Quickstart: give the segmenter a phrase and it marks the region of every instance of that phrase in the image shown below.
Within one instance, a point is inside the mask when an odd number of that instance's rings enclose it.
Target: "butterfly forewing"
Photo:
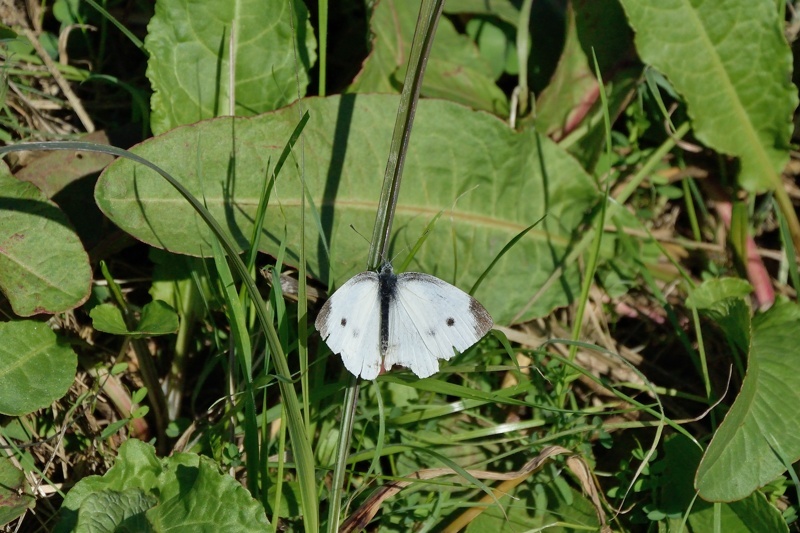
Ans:
[[[364,379],[375,379],[379,374],[381,363],[381,357],[379,348],[380,316],[378,293],[378,275],[373,272],[364,272],[353,277],[331,296],[320,311],[315,323],[317,329],[333,353],[339,353],[347,370]]]
[[[489,331],[493,324],[488,312],[473,298],[459,289],[433,276],[413,272],[398,275],[396,293],[389,310],[389,340],[383,366],[388,370],[395,364],[408,367],[419,377],[424,378],[436,373],[439,368],[438,358],[448,360],[455,354],[454,350],[463,351],[473,345]]]

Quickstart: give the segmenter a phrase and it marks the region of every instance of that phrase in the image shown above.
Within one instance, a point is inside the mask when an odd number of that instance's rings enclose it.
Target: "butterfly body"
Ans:
[[[388,371],[394,365],[406,366],[419,377],[428,377],[439,370],[438,359],[448,360],[455,354],[454,349],[460,352],[470,347],[488,332],[493,325],[491,317],[479,302],[461,290],[431,275],[415,272],[409,272],[395,275],[387,263],[378,273],[367,271],[353,277],[331,296],[319,313],[315,325],[332,351],[340,354],[346,368],[352,373],[365,379],[375,379],[383,369]]]

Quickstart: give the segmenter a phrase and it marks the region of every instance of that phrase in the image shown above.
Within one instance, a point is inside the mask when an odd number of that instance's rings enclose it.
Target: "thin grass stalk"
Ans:
[[[268,206],[271,193],[277,177],[277,172],[270,173],[269,169],[270,165],[268,162],[266,175],[259,195],[259,202],[256,211],[252,233],[249,240],[250,246],[246,256],[246,265],[251,273],[255,274],[255,264],[257,259],[262,233],[263,224]]]
[[[692,192],[692,178],[688,176],[681,180],[681,184],[683,193],[683,201],[689,221],[692,232],[693,239],[697,242],[702,242],[702,235],[694,199]],[[682,151],[676,154],[676,162],[681,170],[685,170],[686,166]]]
[[[773,451],[783,464],[785,469],[788,473],[794,485],[796,491],[800,492],[800,479],[794,469],[792,461],[787,455],[784,449],[780,445],[773,434],[767,433],[764,436]]]
[[[423,0],[421,5],[413,39],[390,148],[368,259],[367,269],[375,270],[387,256],[394,214],[399,193],[403,167],[425,69],[445,0]],[[343,401],[341,430],[332,477],[327,532],[337,531],[341,518],[341,509],[343,486],[359,390],[358,378],[352,376],[348,384]]]
[[[733,198],[730,202],[731,206],[730,225],[728,232],[727,239],[731,245],[742,266],[742,270],[746,272],[748,269],[748,256],[747,243],[750,232],[750,217],[746,203],[740,200]]]
[[[341,518],[341,507],[344,489],[344,480],[349,452],[352,430],[355,418],[359,388],[358,378],[351,375],[344,397],[342,408],[341,430],[339,434],[339,440],[337,444],[336,457],[332,475],[327,526],[326,532],[331,533],[338,531]]]
[[[380,461],[383,456],[383,450],[386,442],[385,438],[386,434],[386,418],[385,405],[383,399],[383,395],[381,392],[381,387],[376,387],[375,396],[377,402],[378,416],[378,432],[375,449],[375,452],[370,463],[366,476],[368,478],[373,472],[377,472],[380,466]]]
[[[580,339],[585,309],[589,299],[589,294],[599,262],[600,251],[603,237],[609,196],[610,180],[599,179],[599,183],[605,182],[606,186],[597,220],[595,234],[599,237],[594,240],[594,245],[589,255],[582,284],[580,296],[572,332],[572,339],[576,341]],[[602,106],[605,131],[605,138],[606,154],[609,160],[612,152],[611,141],[611,123],[608,111],[608,101],[599,65],[592,49],[595,70]],[[573,373],[565,373],[566,379],[558,384],[559,405],[564,405],[569,382],[577,376]],[[577,355],[577,345],[571,345],[569,351],[569,360],[574,362]]]
[[[176,281],[173,285],[177,298],[176,310],[181,317],[174,345],[174,353],[169,372],[166,378],[166,387],[165,385],[168,416],[171,421],[179,417],[185,385],[185,369],[190,351],[193,338],[192,334],[196,317],[193,311],[198,298],[199,286],[190,284],[185,289]]]
[[[658,83],[655,77],[655,71],[647,66],[644,71],[644,77],[645,83],[664,120],[664,124],[668,126],[671,132],[675,130],[674,125],[672,122],[672,116],[662,98]]]
[[[520,240],[532,229],[544,220],[545,216],[542,217],[521,231],[510,240],[493,259],[490,264],[479,277],[470,289],[469,294],[474,295],[483,281],[503,256]]]
[[[283,478],[285,461],[286,425],[287,424],[281,423],[279,432],[278,453],[278,463],[276,477],[276,484],[275,499],[272,506],[273,511],[272,524],[275,525],[278,523],[282,497]],[[285,419],[285,408],[282,408],[282,414],[281,419]],[[265,459],[264,463],[266,467],[267,463]]]
[[[94,0],[85,0],[86,2],[101,14],[104,18],[110,22],[124,35],[139,49],[142,51],[145,56],[150,56],[144,45],[143,41],[136,36],[106,10],[101,6],[97,4]]]
[[[252,376],[252,348],[247,323],[245,307],[237,292],[235,282],[222,250],[217,241],[212,240],[215,266],[219,277],[227,309],[236,358],[240,369],[240,374],[244,379],[244,447],[247,472],[247,487],[253,497],[259,500],[259,433],[255,405],[255,395]],[[236,390],[230,391],[235,394]]]
[[[798,274],[798,265],[796,251],[788,228],[788,224],[779,209],[775,209],[776,214],[780,225],[780,233],[782,241],[784,245],[784,251],[786,259],[789,276],[792,282],[792,286],[796,288],[800,288],[800,274]]]
[[[267,415],[269,407],[267,399],[267,394],[261,394],[261,411],[260,418],[261,422],[259,466],[260,470],[259,474],[261,481],[261,502],[265,509],[270,509],[269,490],[271,486],[269,474],[268,456],[270,437],[270,426]],[[278,464],[278,476],[276,480],[276,492],[275,497],[278,502],[281,496],[281,486],[283,470],[283,457],[279,455]],[[285,436],[285,425],[281,425],[284,432],[281,436]],[[276,511],[277,507],[274,504],[271,508]]]
[[[261,230],[268,205],[271,192],[275,182],[275,173],[270,174],[268,162],[268,169],[259,198],[257,210],[246,264],[249,272],[255,277],[255,263],[260,243]],[[269,426],[267,422],[267,394],[261,394],[261,424],[258,464],[258,475],[261,482],[259,489],[262,503],[267,509],[268,500],[267,493],[270,485],[266,458],[269,448]],[[254,308],[250,306],[251,313],[248,317],[248,328],[252,328],[256,317]],[[240,298],[244,303],[246,295],[243,286],[240,290]]]
[[[301,220],[300,243],[300,250],[298,266],[298,290],[297,313],[297,323],[298,341],[297,348],[300,365],[300,378],[304,421],[308,435],[313,434],[310,415],[311,409],[310,396],[308,347],[308,306],[306,282],[307,278],[306,259],[306,242],[305,238],[306,224],[306,195],[304,145],[305,141],[301,140],[301,177],[302,185],[300,211]],[[276,276],[281,275],[276,270]]]
[[[305,254],[306,196],[304,139],[301,139],[300,160],[301,193],[300,214],[301,219],[300,248],[298,271],[298,309],[297,313],[298,339],[298,357],[300,365],[300,379],[304,420],[307,435],[312,435],[310,417],[310,389],[308,379],[309,369],[307,344],[308,332],[307,316],[308,304],[306,294],[306,267]],[[302,99],[300,85],[297,52],[297,33],[293,26],[293,21],[296,14],[294,10],[294,3],[290,1],[292,34],[293,51],[295,70],[296,94],[298,102]],[[303,119],[302,104],[297,106],[298,112]]]
[[[800,224],[793,203],[781,181],[779,175],[776,175],[774,180],[775,186],[774,192],[775,196],[775,200],[780,210],[786,221],[788,231],[796,248],[800,249]]]
[[[319,57],[318,61],[319,69],[319,79],[318,92],[320,97],[326,96],[327,55],[328,0],[318,0],[318,20],[319,42]]]
[[[134,351],[139,368],[140,375],[147,390],[147,396],[151,403],[156,422],[157,446],[160,453],[166,453],[167,447],[166,427],[169,421],[168,416],[168,411],[165,394],[161,388],[157,370],[151,354],[145,345],[143,340],[132,337],[129,341]],[[102,274],[106,280],[110,291],[121,311],[128,330],[131,331],[135,329],[130,308],[122,293],[120,288],[109,271],[105,262],[101,260],[100,265]]]
[[[693,239],[698,242],[702,242],[702,235],[695,207],[694,200],[692,196],[690,182],[692,178],[688,177],[681,180],[684,199],[684,203],[692,231]]]
[[[530,43],[531,37],[529,32],[531,15],[533,0],[524,0],[520,10],[517,28],[516,41],[518,68],[517,84],[519,105],[518,110],[521,115],[527,114],[530,106],[530,90],[528,84],[528,62],[530,51]]]
[[[710,381],[710,377],[704,342],[703,339],[700,317],[696,307],[692,305],[691,309],[694,328],[696,332],[697,342],[697,348],[700,364],[700,368],[708,404],[712,405],[715,400],[713,390]],[[716,415],[716,410],[712,409],[709,414],[711,418],[711,424],[714,428],[718,427],[718,421]]]

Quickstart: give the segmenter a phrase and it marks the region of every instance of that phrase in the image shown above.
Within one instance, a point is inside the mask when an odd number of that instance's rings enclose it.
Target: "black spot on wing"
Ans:
[[[447,326],[451,327],[454,326],[455,322],[455,319],[451,317],[448,317],[446,321]]]
[[[343,317],[340,322],[340,324],[343,328],[344,327],[347,325],[347,319],[344,317]]]

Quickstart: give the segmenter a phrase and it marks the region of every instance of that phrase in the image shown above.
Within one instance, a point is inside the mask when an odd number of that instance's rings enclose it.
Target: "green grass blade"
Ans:
[[[402,272],[406,271],[414,257],[427,239],[436,223],[444,212],[443,210],[437,213],[426,226],[422,233],[413,246],[407,255],[406,258],[399,266],[396,270],[398,272]]]
[[[798,266],[796,252],[786,219],[778,208],[775,212],[780,224],[780,235],[785,248],[785,254],[788,267],[789,275],[792,281],[792,286],[796,288],[800,286],[800,276],[798,273]]]
[[[327,61],[328,0],[318,0],[318,21],[319,43],[318,41],[319,51],[318,63],[319,69],[319,78],[318,93],[320,97],[324,97],[326,93]]]
[[[148,54],[143,42],[118,21],[107,11],[93,0],[85,0],[85,1],[116,27],[138,48],[147,56]]]
[[[344,495],[344,481],[350,450],[350,445],[352,430],[355,419],[359,389],[358,378],[351,375],[343,400],[341,428],[331,482],[331,489],[329,497],[329,511],[326,532],[334,533],[338,531],[341,518],[341,505]]]
[[[259,433],[255,409],[255,398],[252,379],[252,347],[247,326],[246,311],[237,291],[233,276],[218,240],[212,240],[213,256],[227,310],[236,359],[240,368],[240,374],[244,379],[244,448],[246,453],[247,477],[248,490],[254,498],[259,499]],[[234,375],[237,381],[240,376]]]
[[[583,319],[591,288],[594,283],[594,279],[599,260],[609,198],[609,190],[610,182],[606,179],[606,189],[596,221],[594,245],[589,253],[588,258],[573,326],[572,335],[573,340],[579,340],[581,331],[583,327]],[[606,150],[606,155],[611,156],[611,123],[608,111],[608,103],[599,65],[593,51],[595,73],[598,79],[598,85],[603,106],[603,115],[605,128]],[[566,385],[577,376],[565,374],[566,379],[562,382],[557,384],[560,400],[558,404],[562,405],[566,399]],[[577,355],[577,347],[574,345],[570,347],[569,358],[573,362]]]
[[[496,264],[505,254],[509,250],[523,237],[532,229],[540,223],[545,217],[545,215],[526,228],[521,231],[509,241],[495,257],[490,264],[473,285],[469,292],[470,294],[474,294],[476,292],[483,281],[488,275]]]

